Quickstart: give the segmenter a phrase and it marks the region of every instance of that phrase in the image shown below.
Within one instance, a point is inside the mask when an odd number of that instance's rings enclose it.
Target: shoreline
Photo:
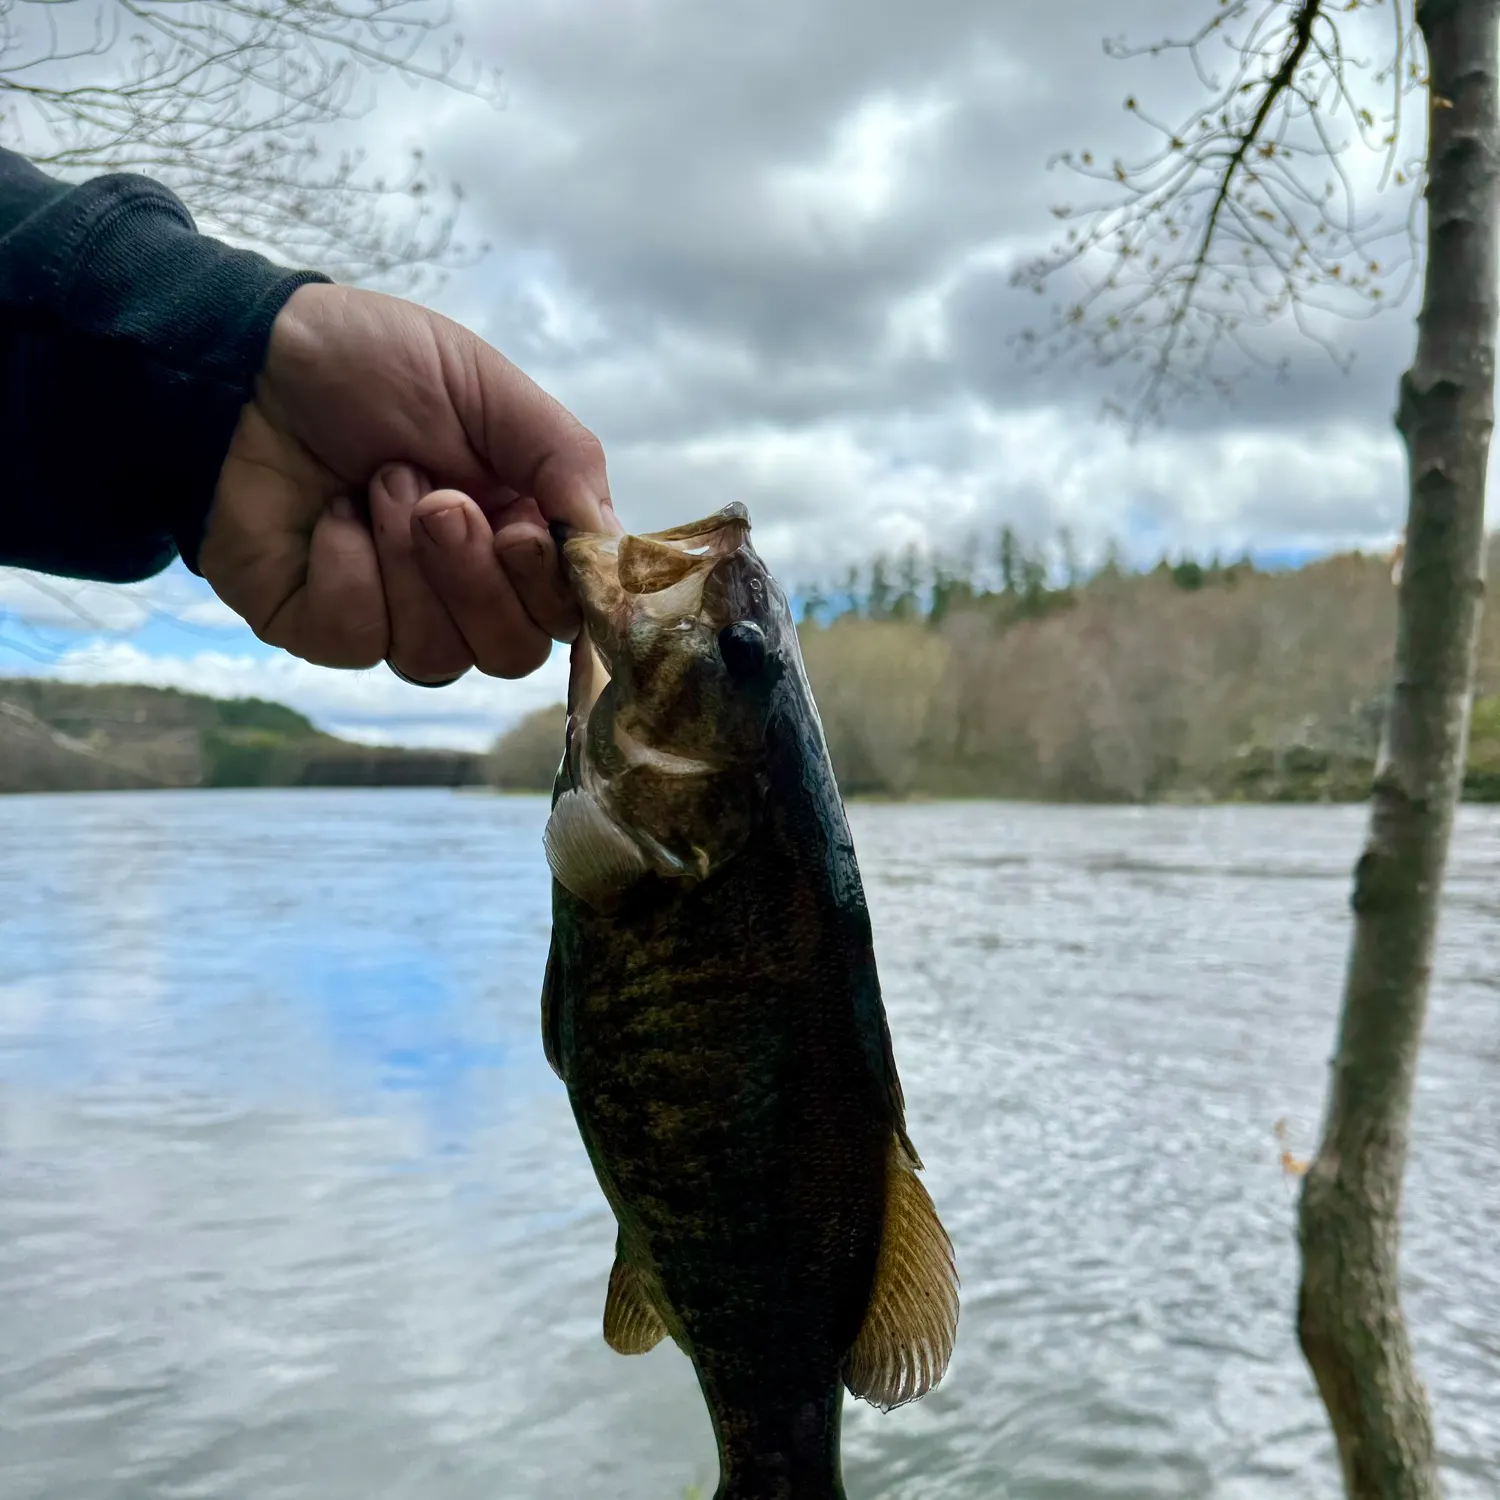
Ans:
[[[1113,810],[1136,808],[1218,809],[1246,807],[1346,807],[1367,805],[1371,796],[1304,796],[1286,795],[1260,798],[1176,793],[1139,800],[1090,798],[1069,799],[998,792],[988,793],[917,793],[901,796],[885,793],[849,793],[843,799],[846,805],[903,807],[1010,804],[1015,806]],[[502,788],[473,784],[391,782],[383,784],[360,783],[215,786],[102,787],[59,789],[41,787],[0,789],[0,798],[159,795],[298,793],[443,792],[460,797],[549,798],[550,788]],[[1500,797],[1487,788],[1480,792],[1466,790],[1460,805],[1484,806],[1500,804]]]

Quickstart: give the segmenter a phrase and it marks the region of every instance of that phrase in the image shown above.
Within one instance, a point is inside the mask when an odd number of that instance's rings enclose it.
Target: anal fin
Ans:
[[[845,1361],[844,1380],[852,1394],[887,1410],[923,1396],[939,1383],[947,1368],[955,1342],[959,1308],[959,1282],[950,1241],[927,1191],[916,1175],[916,1159],[896,1137],[890,1151],[884,1226],[874,1286],[861,1330]]]
[[[610,1276],[603,1325],[604,1339],[615,1352],[626,1355],[647,1353],[667,1335],[665,1323],[653,1303],[644,1278],[625,1258],[619,1242]]]

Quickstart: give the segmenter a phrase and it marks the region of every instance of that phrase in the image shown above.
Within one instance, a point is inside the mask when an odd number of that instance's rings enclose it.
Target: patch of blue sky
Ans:
[[[1256,568],[1265,572],[1293,571],[1328,554],[1331,549],[1306,546],[1285,546],[1251,549],[1250,556]]]
[[[0,676],[48,676],[67,658],[91,648],[127,642],[145,656],[163,660],[187,660],[209,650],[252,659],[270,659],[281,653],[260,640],[247,627],[220,629],[188,624],[165,616],[155,617],[136,629],[101,631],[92,629],[68,630],[54,626],[38,627],[16,618],[0,616]]]
[[[128,637],[133,645],[147,655],[165,657],[191,657],[206,649],[254,658],[270,658],[279,655],[279,649],[263,642],[245,625],[223,628],[198,625],[163,615],[155,617]]]

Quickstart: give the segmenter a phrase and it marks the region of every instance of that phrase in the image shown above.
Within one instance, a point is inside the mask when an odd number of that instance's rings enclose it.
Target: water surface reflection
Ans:
[[[629,1362],[609,1353],[597,1332],[614,1235],[536,1031],[549,913],[539,845],[545,803],[428,792],[291,792],[18,798],[0,809],[0,1492],[17,1500],[240,1500],[676,1498],[714,1476],[711,1436],[687,1363],[668,1346]],[[1097,810],[941,806],[854,809],[896,1045],[929,1182],[959,1248],[965,1307],[952,1374],[932,1398],[889,1416],[850,1409],[846,1469],[853,1500],[1168,1500],[1313,1500],[1336,1487],[1323,1417],[1292,1340],[1293,1194],[1277,1170],[1272,1123],[1284,1114],[1306,1144],[1317,1122],[1347,939],[1344,894],[1363,819],[1359,809]],[[1499,1382],[1500,1016],[1493,959],[1500,818],[1472,808],[1462,818],[1419,1101],[1408,1212],[1409,1310],[1436,1405],[1452,1500],[1492,1496],[1500,1462]]]

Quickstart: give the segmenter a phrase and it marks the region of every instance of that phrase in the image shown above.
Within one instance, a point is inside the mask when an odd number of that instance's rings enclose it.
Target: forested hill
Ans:
[[[32,678],[0,679],[0,792],[144,788],[381,785],[472,785],[482,781],[482,758],[460,751],[404,750],[350,743],[319,731],[307,718],[282,705],[255,699],[224,700],[172,690],[130,685],[83,685]]]
[[[880,561],[835,585],[800,590],[803,647],[842,787],[853,796],[999,796],[1076,801],[1353,799],[1368,793],[1394,634],[1396,594],[1387,558],[1346,553],[1291,571],[1259,571],[1252,564],[1181,561],[1136,574],[1108,565],[1084,577],[1028,557],[1015,545],[994,548],[995,569],[924,568],[914,557]],[[340,741],[284,705],[133,686],[87,686],[20,677],[0,680],[0,790],[308,785],[473,785],[485,780],[507,789],[548,790],[562,746],[561,706],[535,713],[499,741],[490,755],[378,748]],[[1500,799],[1500,611],[1484,616],[1467,790],[1470,798]]]
[[[1354,554],[1329,557],[1293,571],[1259,571],[1249,563],[1181,560],[1138,574],[1108,565],[1086,576],[1032,556],[1002,534],[988,579],[982,566],[925,568],[918,558],[880,559],[851,578],[803,591],[802,647],[842,786],[851,795],[999,796],[1090,801],[1358,799],[1368,792],[1394,640],[1396,594],[1389,558]],[[1486,613],[1470,757],[1469,797],[1500,797],[1500,610]],[[561,708],[533,715],[498,743],[491,757],[491,776],[502,787],[549,787],[561,741]]]

